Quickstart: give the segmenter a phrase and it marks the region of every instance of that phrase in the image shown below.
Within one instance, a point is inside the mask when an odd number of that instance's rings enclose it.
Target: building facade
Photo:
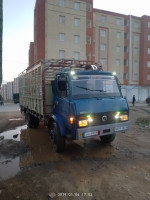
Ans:
[[[3,99],[5,103],[12,103],[13,101],[13,94],[18,93],[19,93],[19,78],[17,77],[13,79],[15,80],[11,82],[7,82],[6,84],[2,84],[1,90],[1,94],[2,98]]]
[[[14,78],[13,85],[13,94],[19,93],[19,78],[17,77],[18,78]]]
[[[7,84],[2,84],[1,91],[1,95],[4,102],[8,101],[7,100]]]
[[[34,63],[41,59],[49,59],[53,58],[55,59],[59,58],[83,60],[94,60],[95,62],[103,65],[103,69],[107,71],[114,71],[118,74],[121,85],[131,85],[149,87],[150,85],[150,16],[146,16],[138,17],[130,15],[125,15],[93,8],[93,0],[36,0],[36,3],[34,13],[34,42],[30,43],[29,56],[29,68]]]

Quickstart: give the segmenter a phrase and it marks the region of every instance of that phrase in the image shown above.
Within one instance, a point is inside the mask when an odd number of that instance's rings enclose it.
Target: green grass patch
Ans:
[[[136,125],[143,126],[150,126],[150,117],[145,117],[143,118],[138,118],[136,121]]]

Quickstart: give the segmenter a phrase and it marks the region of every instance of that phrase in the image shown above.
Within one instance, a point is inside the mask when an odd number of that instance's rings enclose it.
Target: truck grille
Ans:
[[[89,124],[89,126],[93,126],[104,125],[115,123],[120,122],[120,119],[115,119],[115,117],[114,117],[116,113],[117,112],[110,112],[108,113],[99,113],[91,114],[93,121],[93,122]],[[81,120],[86,118],[85,115],[80,115],[77,117],[77,121]]]
[[[93,114],[92,116],[93,120],[92,124],[93,126],[100,125],[111,124],[116,122],[116,119],[114,117],[114,113],[110,112],[112,113],[103,113]]]

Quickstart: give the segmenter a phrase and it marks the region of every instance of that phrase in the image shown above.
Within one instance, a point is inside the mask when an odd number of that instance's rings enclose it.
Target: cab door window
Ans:
[[[57,81],[58,79],[57,84],[57,93],[59,97],[64,98],[68,96],[68,82],[66,77],[58,77]]]

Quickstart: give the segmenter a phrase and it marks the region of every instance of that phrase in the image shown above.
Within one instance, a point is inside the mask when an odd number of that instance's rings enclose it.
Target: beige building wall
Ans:
[[[7,100],[7,84],[2,84],[1,94],[3,98],[4,102],[5,101]]]
[[[14,95],[16,93],[19,93],[19,85],[18,87],[19,82],[19,78],[17,77],[18,78],[14,78],[13,91]]]
[[[59,5],[59,1],[53,0],[46,0],[45,9],[45,58],[47,59],[52,58],[56,58],[56,59],[60,58],[64,56],[65,59],[71,59],[78,55],[80,60],[84,59],[85,61],[86,57],[86,6],[85,2],[79,1],[80,5],[80,9],[75,11],[74,7],[74,3],[77,1],[69,0],[65,0],[65,5],[64,7]],[[79,26],[74,26],[74,21],[75,19],[79,20]],[[76,44],[75,42],[74,40],[76,40]]]
[[[120,16],[116,15],[112,15],[101,13],[100,11],[98,12],[94,12],[94,16],[95,42],[95,58],[96,62],[100,63],[103,65],[103,69],[109,71],[113,72],[115,71],[118,75],[121,83],[123,83],[124,63],[124,18]]]
[[[141,24],[139,19],[131,17],[130,19],[131,25],[131,38],[130,36],[131,44],[131,50],[129,50],[130,52],[131,60],[129,68],[130,68],[130,84],[138,85],[139,83],[139,69],[140,65],[139,67],[140,50],[140,34]]]
[[[10,103],[13,99],[13,82],[8,82],[7,85],[7,99]]]

